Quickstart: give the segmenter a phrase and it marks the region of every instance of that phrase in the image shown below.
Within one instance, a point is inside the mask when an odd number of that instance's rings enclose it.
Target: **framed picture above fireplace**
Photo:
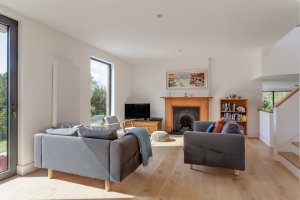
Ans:
[[[180,71],[168,71],[166,75],[166,85],[168,90],[177,89],[175,90],[186,89],[206,89],[207,87],[207,81],[208,71],[206,70],[182,70]]]

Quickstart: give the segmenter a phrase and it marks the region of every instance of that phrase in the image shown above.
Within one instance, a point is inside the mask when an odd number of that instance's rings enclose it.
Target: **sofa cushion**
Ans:
[[[53,128],[49,129],[46,129],[46,133],[50,135],[54,135],[69,136],[77,136],[78,134],[77,135],[78,128],[58,128],[54,129]]]
[[[229,122],[225,123],[221,132],[222,133],[228,133],[239,134],[241,133],[240,130],[239,126],[236,122],[232,121],[227,121]]]
[[[213,130],[213,133],[221,133],[223,126],[225,121],[224,118],[222,118],[218,120],[215,124],[215,126]]]
[[[116,129],[111,128],[107,127],[94,127],[80,126],[78,129],[78,134],[80,137],[95,138],[99,139],[114,140],[118,138]]]
[[[206,130],[207,133],[209,133],[213,132],[215,125],[215,123],[214,123],[210,125],[209,126]]]

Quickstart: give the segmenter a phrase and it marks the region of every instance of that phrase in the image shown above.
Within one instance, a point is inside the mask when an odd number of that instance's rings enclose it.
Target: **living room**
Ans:
[[[279,52],[294,52],[281,60],[286,66],[274,66],[269,55],[275,44],[291,32],[299,29],[299,3],[293,0],[271,0],[244,2],[233,0],[228,2],[204,1],[143,1],[131,0],[127,2],[117,1],[92,1],[88,3],[79,0],[74,3],[70,0],[56,1],[36,1],[0,0],[0,14],[18,22],[17,109],[17,132],[15,142],[16,168],[13,176],[0,182],[0,199],[87,199],[116,198],[154,198],[221,199],[224,192],[224,198],[248,199],[296,199],[299,195],[299,179],[292,174],[272,157],[272,151],[259,140],[260,133],[259,108],[262,108],[263,82],[273,77],[290,79],[290,75],[296,75],[299,81],[299,58],[295,54],[299,49],[299,39],[291,41],[288,48],[281,48]],[[125,118],[124,105],[128,103],[150,103],[150,117],[163,118],[161,130],[165,130],[165,97],[209,97],[209,121],[217,121],[220,117],[220,100],[234,94],[248,99],[247,115],[246,170],[237,177],[228,170],[193,165],[196,170],[190,171],[189,166],[184,164],[182,146],[164,147],[173,144],[169,142],[153,148],[154,156],[148,167],[141,166],[121,183],[111,183],[111,192],[105,192],[103,181],[58,172],[57,178],[48,180],[46,170],[38,170],[34,166],[34,136],[53,126],[54,119],[59,119],[54,113],[62,114],[65,123],[74,122],[87,126],[91,124],[91,58],[109,63],[112,67],[110,115],[117,116],[120,121]],[[168,89],[166,73],[190,70],[206,71],[207,86],[199,89]],[[77,99],[66,97],[57,103],[62,109],[54,109],[55,96],[53,89],[53,70],[55,65],[74,67],[64,75],[65,79],[72,81],[74,87],[65,89],[69,92],[74,91]],[[33,192],[40,182],[48,190],[37,192]],[[179,182],[185,191],[177,192],[179,188],[171,186]],[[16,183],[19,194],[10,189]],[[272,173],[278,173],[285,186]],[[73,108],[69,114],[66,110],[69,106]],[[196,188],[197,184],[202,185],[206,182],[205,186]],[[283,54],[277,54],[273,57],[279,57]],[[56,85],[60,90],[63,85]],[[217,187],[216,194],[212,188]],[[263,169],[269,166],[273,169]],[[131,187],[137,187],[136,192]],[[284,188],[281,194],[280,186]],[[73,77],[78,76],[78,81]]]

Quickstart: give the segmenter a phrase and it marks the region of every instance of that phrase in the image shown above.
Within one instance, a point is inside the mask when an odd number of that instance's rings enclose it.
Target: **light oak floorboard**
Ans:
[[[183,163],[183,149],[179,146],[159,146],[153,147],[153,152],[154,156],[147,167],[140,166],[133,174],[128,177],[121,183],[111,183],[111,191],[106,193],[104,181],[58,172],[55,171],[55,175],[52,180],[47,178],[47,170],[39,170],[29,175],[22,177],[16,176],[0,182],[0,200],[13,199],[102,199],[178,199],[221,200],[258,200],[262,199],[283,200],[292,200],[299,199],[300,195],[300,181],[279,163],[273,160],[271,150],[257,139],[246,139],[246,171],[241,171],[239,176],[234,175],[233,170],[193,165],[193,169],[190,169],[190,165]]]

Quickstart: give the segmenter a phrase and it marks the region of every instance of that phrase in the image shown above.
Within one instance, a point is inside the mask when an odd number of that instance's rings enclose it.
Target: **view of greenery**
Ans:
[[[106,114],[106,106],[107,96],[106,88],[102,86],[99,86],[97,82],[95,81],[93,77],[92,76],[91,83],[91,110],[90,110],[92,118],[91,119],[91,123],[96,126],[99,125],[103,125],[103,118]]]
[[[7,129],[7,108],[2,108],[0,107],[0,153],[6,151]],[[2,75],[0,72],[0,106],[5,106],[7,105],[7,73],[3,73]]]
[[[7,150],[7,140],[5,139],[6,140],[1,140],[0,138],[0,153],[6,152]]]
[[[279,102],[287,95],[291,92],[288,91],[264,91],[262,97],[262,105],[263,109],[271,111],[275,105]],[[274,103],[273,100],[273,96],[274,98]]]

